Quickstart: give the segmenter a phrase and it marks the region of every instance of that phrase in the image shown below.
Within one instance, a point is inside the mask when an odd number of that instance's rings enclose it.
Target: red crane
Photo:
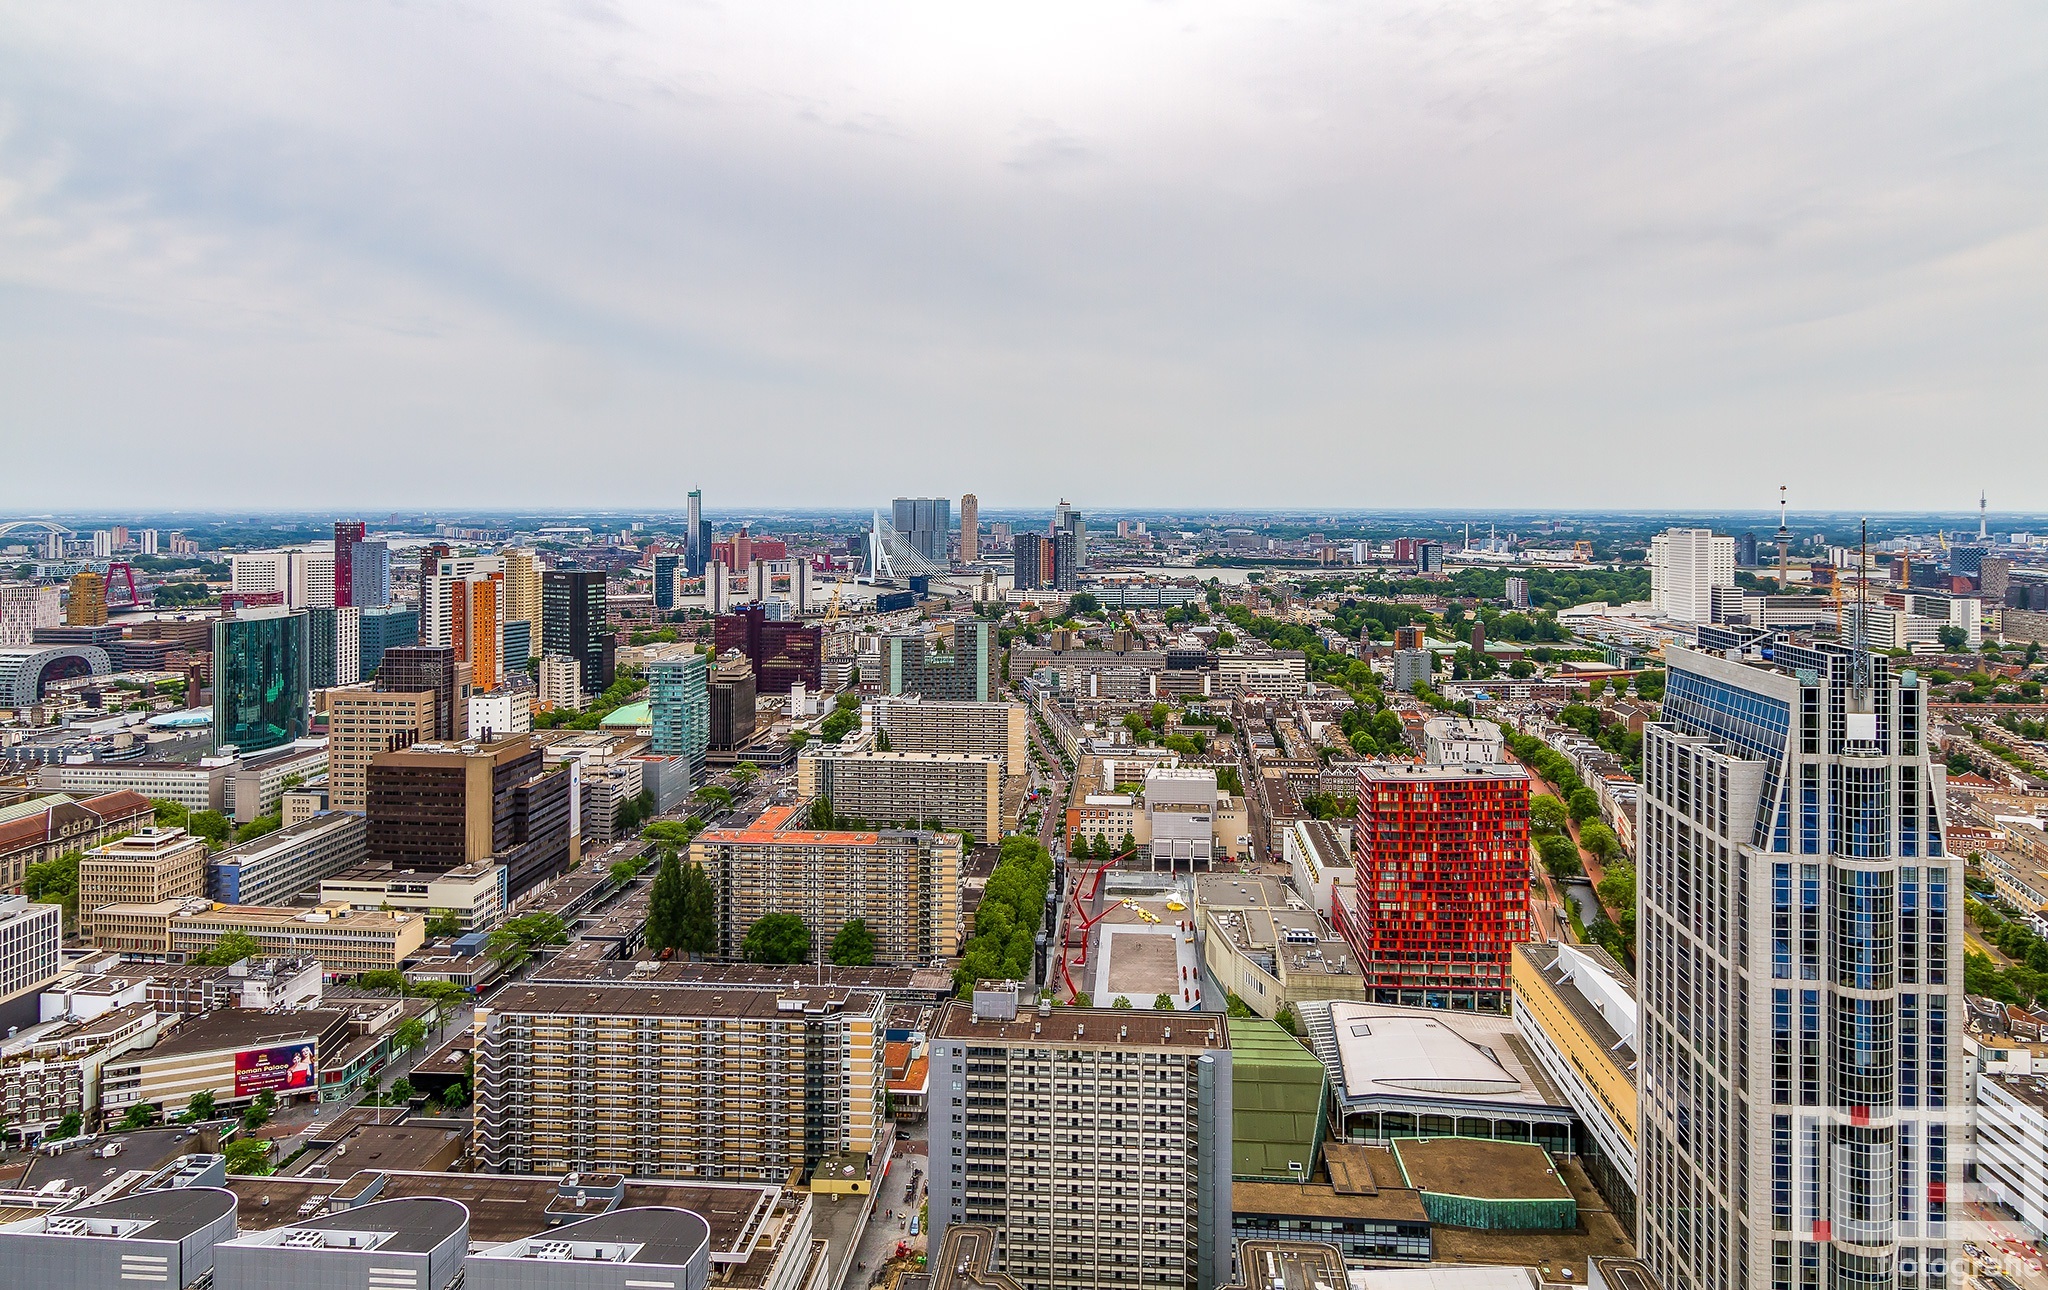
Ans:
[[[127,605],[133,607],[141,604],[131,563],[118,561],[109,563],[106,577],[109,593],[113,590],[114,576],[117,571],[123,576],[128,593]],[[109,594],[109,605],[115,604]]]

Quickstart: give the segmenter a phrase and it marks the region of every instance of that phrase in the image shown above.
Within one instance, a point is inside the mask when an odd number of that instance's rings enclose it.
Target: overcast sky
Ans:
[[[1988,4],[1250,3],[811,4],[10,3],[0,11],[0,506],[17,512],[106,504],[279,507],[670,506],[698,484],[713,504],[871,505],[899,492],[978,493],[985,505],[1340,506],[1770,507],[1785,482],[1797,507],[1901,509],[2048,509],[2048,5]]]

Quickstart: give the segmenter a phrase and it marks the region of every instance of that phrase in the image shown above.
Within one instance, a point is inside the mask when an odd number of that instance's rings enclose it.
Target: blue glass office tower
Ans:
[[[215,621],[213,654],[214,738],[216,750],[232,746],[244,754],[279,746],[306,736],[310,728],[308,612],[275,607],[245,609],[240,616]]]
[[[1668,1290],[1929,1289],[1959,1284],[1948,1268],[1967,1134],[1961,864],[1945,851],[1945,773],[1927,741],[1927,691],[1911,671],[1892,673],[1891,660],[1832,643],[1806,647],[1756,633],[1722,633],[1723,652],[1670,648],[1663,720],[1646,727],[1639,826],[1638,919],[1641,1072],[1639,1249]]]
[[[386,649],[417,645],[419,635],[419,614],[416,608],[400,605],[364,609],[360,615],[359,680],[368,681],[375,677]]]
[[[658,755],[687,757],[691,762],[694,779],[704,766],[710,733],[709,667],[706,655],[696,653],[656,661],[648,667],[649,701],[652,730],[652,751]]]
[[[671,554],[658,554],[653,559],[653,596],[654,606],[657,611],[672,611],[675,607],[675,586],[678,567],[681,562],[678,556]]]

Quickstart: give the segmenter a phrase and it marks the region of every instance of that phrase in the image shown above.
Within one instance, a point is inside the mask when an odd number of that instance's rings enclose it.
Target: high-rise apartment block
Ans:
[[[746,658],[753,668],[758,691],[766,693],[787,693],[795,683],[816,691],[822,684],[823,629],[789,621],[769,620],[765,607],[757,604],[717,618],[714,624],[714,648],[720,658],[734,651]]]
[[[1078,535],[1070,530],[1053,533],[1050,540],[1053,569],[1052,585],[1055,590],[1071,592],[1078,589],[1081,564],[1081,543]]]
[[[1334,922],[1359,955],[1360,967],[1376,1002],[1506,1012],[1510,1002],[1513,946],[1529,938],[1529,777],[1512,764],[1413,765],[1372,763],[1359,772],[1358,811],[1353,838],[1357,884],[1336,903]]]
[[[0,648],[18,648],[32,645],[37,629],[60,626],[63,621],[62,603],[65,590],[53,584],[0,583]]]
[[[1656,614],[1682,622],[1701,624],[1713,621],[1713,588],[1735,586],[1735,538],[1714,535],[1709,529],[1673,528],[1652,537],[1648,559],[1652,579],[1651,605]]]
[[[334,608],[314,608],[306,611],[308,644],[308,684],[310,689],[317,690],[360,683],[361,669],[361,633],[362,611],[352,606]]]
[[[895,830],[816,830],[797,806],[777,806],[743,827],[709,829],[691,844],[691,858],[703,866],[717,893],[721,957],[738,958],[748,929],[765,914],[780,912],[801,916],[820,950],[829,946],[846,923],[861,919],[875,938],[876,963],[921,967],[956,953],[959,934],[958,884],[962,849],[959,837],[953,833]]]
[[[106,580],[100,575],[87,570],[71,576],[69,587],[69,595],[64,622],[68,626],[99,627],[108,623],[107,591]]]
[[[205,896],[207,846],[202,839],[179,828],[150,827],[85,852],[80,858],[78,882],[78,922],[81,935],[91,937],[96,912],[103,906],[121,903],[172,901]]]
[[[970,492],[960,499],[960,559],[963,564],[975,563],[980,557],[978,510],[978,497]]]
[[[386,649],[375,683],[379,691],[397,694],[415,694],[424,691],[433,693],[433,730],[421,738],[446,741],[467,737],[466,720],[468,699],[472,689],[466,666],[457,660],[452,646],[416,645]]]
[[[1124,1285],[1194,1289],[1231,1283],[1232,1063],[1223,1014],[1045,1007],[1020,1012],[1014,982],[977,985],[972,1003],[946,1003],[932,1032],[930,1063],[930,1219],[934,1244],[954,1225],[990,1228],[997,1248],[990,1263],[1017,1284],[1047,1290]]]
[[[606,574],[596,570],[552,569],[542,575],[542,652],[568,654],[580,664],[580,682],[586,693],[599,694],[612,684],[615,664],[615,639],[606,622]]]
[[[494,691],[503,683],[504,671],[502,664],[504,585],[502,572],[472,578],[452,580],[447,589],[450,614],[450,643],[455,649],[458,660],[470,664],[472,686],[479,691]]]
[[[570,774],[564,767],[542,770],[542,755],[529,734],[517,734],[486,744],[422,744],[372,757],[367,774],[368,860],[395,868],[442,872],[489,860],[507,867],[509,893],[516,894],[566,869],[570,860]]]
[[[235,617],[215,620],[213,642],[213,733],[216,750],[232,747],[244,754],[287,744],[306,736],[310,729],[308,612],[269,607],[244,609]]]
[[[832,745],[808,744],[798,763],[798,795],[802,799],[829,797],[836,815],[873,824],[966,830],[983,842],[1000,837],[1003,825],[1003,762],[994,756],[965,754],[841,751]]]
[[[987,754],[1002,759],[1005,777],[1028,775],[1028,713],[1025,705],[1017,702],[960,702],[925,699],[916,695],[877,699],[868,708],[875,733],[887,737],[890,750],[906,752]]]
[[[1048,540],[1044,535],[1033,532],[1015,534],[1013,541],[1013,586],[1019,590],[1038,590],[1048,585],[1042,570],[1047,557]]]
[[[328,763],[329,804],[332,810],[360,813],[366,809],[368,765],[373,757],[436,738],[436,691],[393,691],[381,689],[338,690],[328,697],[329,758]]]
[[[577,659],[565,654],[542,654],[537,667],[537,704],[542,711],[558,710],[581,711],[585,705],[585,696],[581,680],[581,667]]]
[[[542,574],[536,553],[531,549],[509,548],[500,552],[506,587],[505,621],[530,623],[534,646],[539,646],[542,615]]]
[[[1641,1255],[1666,1288],[1951,1286],[1968,1127],[1967,1057],[1963,1054],[1963,871],[1946,849],[1945,770],[1931,740],[1928,688],[1912,671],[1893,672],[1893,660],[1832,643],[1809,646],[1777,640],[1768,662],[1672,646],[1661,721],[1646,726],[1638,833]]]
[[[366,525],[360,521],[336,521],[333,531],[334,560],[333,565],[334,586],[332,607],[347,607],[356,605],[354,594],[353,562],[356,547],[366,540]]]
[[[702,771],[710,741],[709,661],[705,655],[693,651],[683,655],[659,659],[647,668],[648,698],[652,728],[652,751],[659,755],[688,758],[694,769]]]
[[[296,609],[316,606],[333,608],[335,591],[334,551],[331,543],[323,542],[301,547],[230,554],[229,558],[232,593],[262,598],[262,602]]]
[[[807,1178],[828,1161],[864,1177],[885,1119],[884,999],[875,993],[827,987],[722,990],[642,986],[509,988],[475,1012],[475,1151],[487,1170],[514,1174],[606,1171],[646,1178],[673,1177],[784,1182],[797,1172]]]
[[[941,565],[949,563],[949,534],[951,523],[951,503],[949,498],[896,498],[892,505],[892,524],[899,535],[925,559]]]
[[[1000,654],[991,622],[977,618],[956,621],[950,626],[950,649],[928,649],[924,632],[918,629],[891,635],[883,640],[883,691],[890,695],[916,694],[934,700],[989,702],[997,697],[996,666]]]

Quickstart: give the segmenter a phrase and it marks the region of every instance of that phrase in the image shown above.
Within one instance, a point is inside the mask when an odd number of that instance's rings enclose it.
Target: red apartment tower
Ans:
[[[1529,938],[1530,847],[1529,824],[1530,781],[1521,768],[1509,765],[1388,765],[1362,768],[1354,843],[1358,886],[1335,902],[1335,923],[1355,949],[1376,1002],[1506,1012],[1511,1001],[1512,946]]]
[[[366,537],[366,526],[363,522],[337,521],[334,526],[334,605],[338,608],[352,607],[352,555],[354,546],[364,542]]]

